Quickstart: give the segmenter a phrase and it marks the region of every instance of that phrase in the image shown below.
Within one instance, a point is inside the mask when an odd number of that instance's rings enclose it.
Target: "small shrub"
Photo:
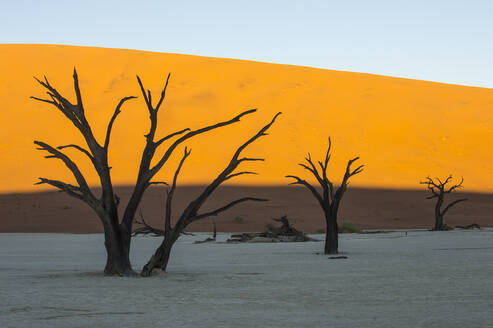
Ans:
[[[325,234],[326,232],[326,228],[320,228],[316,230],[315,233],[318,234]]]
[[[237,216],[234,218],[234,222],[238,224],[242,224],[243,222],[243,218],[241,216]]]
[[[343,222],[339,227],[339,233],[356,233],[361,232],[361,229],[360,229],[350,222]]]

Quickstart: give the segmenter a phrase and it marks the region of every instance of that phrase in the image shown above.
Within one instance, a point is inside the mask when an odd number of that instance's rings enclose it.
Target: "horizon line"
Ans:
[[[164,52],[152,50],[148,50],[128,48],[83,45],[48,43],[17,43],[0,43],[0,46],[18,45],[19,46],[41,46],[64,47],[93,48],[100,49],[119,50],[139,52],[147,53],[176,55],[196,57],[237,61],[258,63],[275,65],[288,66],[308,69],[350,73],[369,75],[379,77],[402,79],[406,80],[454,86],[485,89],[493,91],[493,86],[490,87],[455,83],[421,79],[412,78],[401,76],[388,75],[376,73],[335,69],[304,65],[289,64],[283,63],[250,59],[225,57],[219,57],[186,53],[168,52]]]

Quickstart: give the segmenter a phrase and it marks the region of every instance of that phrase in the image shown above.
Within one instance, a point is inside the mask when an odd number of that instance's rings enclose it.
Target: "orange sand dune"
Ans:
[[[237,178],[232,184],[286,184],[285,174],[305,174],[296,164],[310,151],[314,157],[323,153],[329,134],[333,139],[333,161],[330,173],[339,178],[348,159],[358,154],[366,165],[366,171],[353,179],[353,185],[392,188],[420,188],[418,181],[426,175],[463,175],[467,191],[493,192],[493,90],[365,74],[236,60],[114,49],[44,45],[0,45],[0,120],[2,124],[0,131],[0,192],[33,191],[42,188],[32,186],[38,176],[72,181],[70,175],[59,161],[43,159],[42,153],[34,150],[33,140],[37,139],[55,145],[83,142],[63,115],[48,105],[30,100],[29,95],[43,96],[43,90],[31,77],[46,74],[52,84],[70,99],[74,98],[71,75],[73,67],[77,66],[87,115],[97,135],[102,139],[108,121],[119,98],[131,95],[140,96],[135,74],[140,74],[146,87],[157,93],[161,89],[167,72],[172,73],[166,102],[160,113],[158,131],[161,136],[186,127],[194,128],[229,118],[245,109],[258,108],[258,113],[244,118],[241,122],[187,142],[192,149],[192,155],[186,163],[179,181],[183,184],[199,184],[207,182],[223,167],[237,145],[253,133],[279,111],[284,113],[269,134],[247,150],[246,154],[267,159],[265,163],[250,163],[244,168],[256,171],[261,175]],[[149,122],[143,100],[139,98],[126,104],[116,123],[110,149],[114,184],[128,184],[135,180],[140,154]],[[98,182],[87,160],[75,152],[70,152],[86,172],[91,183]],[[169,179],[170,172],[175,166],[180,150],[158,178]]]

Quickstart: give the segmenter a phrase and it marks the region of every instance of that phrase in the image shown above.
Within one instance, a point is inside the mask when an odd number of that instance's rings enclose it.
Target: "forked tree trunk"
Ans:
[[[136,211],[144,193],[150,185],[161,183],[152,180],[172,155],[173,151],[183,142],[197,135],[238,122],[243,116],[253,113],[255,109],[246,110],[228,121],[221,122],[194,130],[188,128],[177,131],[156,140],[156,135],[158,112],[164,100],[170,76],[169,73],[157,104],[153,106],[150,89],[146,91],[138,75],[137,80],[147,107],[151,124],[149,131],[145,136],[146,141],[140,162],[136,185],[133,190],[132,195],[121,220],[119,220],[118,210],[119,198],[114,193],[108,160],[108,153],[112,128],[117,117],[121,112],[121,108],[126,101],[137,98],[132,96],[122,98],[116,107],[106,129],[106,136],[103,143],[98,142],[86,117],[76,70],[74,69],[73,79],[76,98],[76,103],[71,102],[60,94],[49,82],[46,77],[42,80],[34,78],[48,91],[49,99],[34,97],[30,98],[52,105],[62,112],[76,127],[86,142],[88,149],[74,144],[53,147],[41,141],[34,141],[38,149],[50,153],[45,158],[56,158],[62,161],[71,172],[77,183],[76,185],[57,180],[41,178],[37,184],[48,184],[89,205],[97,214],[101,220],[104,228],[107,259],[105,273],[111,275],[130,275],[135,274],[131,267],[129,258],[132,226]],[[102,193],[101,197],[97,197],[92,192],[83,174],[75,162],[61,150],[67,148],[76,149],[89,158],[99,177]],[[173,141],[158,161],[153,160],[158,147],[166,141],[177,136],[181,136]]]

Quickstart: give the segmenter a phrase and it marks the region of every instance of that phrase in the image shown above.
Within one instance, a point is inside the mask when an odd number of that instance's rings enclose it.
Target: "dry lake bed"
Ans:
[[[209,235],[183,236],[176,245],[169,266],[169,272],[148,278],[123,278],[102,276],[105,254],[102,234],[77,235],[65,234],[0,234],[0,327],[302,327],[493,327],[493,229],[441,232],[415,231],[372,234],[341,234],[340,249],[347,259],[331,259],[319,253],[323,248],[323,242],[259,244],[193,244],[194,240],[204,239]],[[132,261],[135,269],[140,269],[161,239],[153,237],[136,237],[133,243]],[[219,240],[226,240],[230,234],[219,235]],[[313,235],[322,240],[322,235]]]

